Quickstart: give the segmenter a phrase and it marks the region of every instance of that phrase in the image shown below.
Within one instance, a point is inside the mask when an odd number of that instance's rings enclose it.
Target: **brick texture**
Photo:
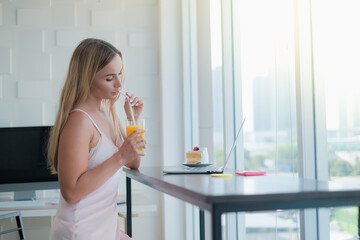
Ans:
[[[143,116],[149,129],[146,137],[151,140],[147,149],[147,156],[144,161],[151,157],[147,164],[160,163],[158,156],[161,141],[160,110],[160,83],[158,69],[158,0],[19,0],[15,1],[1,1],[0,8],[0,127],[52,125],[55,119],[60,95],[67,72],[69,61],[75,48],[82,39],[90,37],[103,39],[113,44],[123,53],[126,76],[124,90],[135,94],[146,101]],[[134,228],[136,239],[161,239],[161,231],[156,231],[159,235],[149,236],[145,234],[153,229],[160,229],[156,221],[151,221],[155,223],[138,232]],[[33,239],[43,239],[44,228],[34,222],[31,234]],[[126,120],[120,98],[117,110],[121,121]],[[139,227],[142,221],[139,217]]]
[[[3,23],[3,12],[2,3],[0,3],[0,25],[4,24]]]
[[[148,112],[157,112],[159,90],[157,51],[157,0],[132,1],[126,0],[89,0],[85,1],[55,0],[36,0],[30,1],[20,0],[0,3],[0,77],[4,76],[12,82],[12,84],[1,84],[1,103],[17,102],[17,100],[25,101],[30,104],[34,102],[44,104],[46,109],[51,108],[46,105],[50,102],[53,106],[57,104],[59,96],[66,74],[70,58],[74,49],[81,40],[90,37],[103,39],[113,44],[123,52],[127,80],[124,88],[136,86],[146,86],[146,89],[131,89],[133,93],[148,100]],[[47,118],[47,123],[53,119],[56,111],[46,111],[38,110],[33,112],[27,112],[31,115],[40,113],[45,115],[40,117],[29,117],[29,122],[39,121],[36,125],[44,124],[43,120]],[[8,119],[13,123],[30,124],[14,119]],[[7,86],[15,86],[14,90],[5,93]],[[123,111],[120,105],[119,114],[123,120]],[[7,15],[5,28],[4,15],[5,11]],[[8,114],[15,118],[20,114]]]
[[[0,74],[10,74],[12,71],[12,49],[7,47],[1,47],[0,45]]]

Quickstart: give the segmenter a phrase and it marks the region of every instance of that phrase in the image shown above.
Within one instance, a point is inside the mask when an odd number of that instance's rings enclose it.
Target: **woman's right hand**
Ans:
[[[144,151],[139,150],[139,148],[146,148],[146,144],[147,142],[144,137],[140,136],[139,134],[143,133],[146,131],[143,129],[138,129],[134,131],[124,140],[124,141],[119,150],[117,153],[118,156],[120,161],[122,161],[123,165],[125,165],[136,159],[137,159],[142,156],[144,156]]]

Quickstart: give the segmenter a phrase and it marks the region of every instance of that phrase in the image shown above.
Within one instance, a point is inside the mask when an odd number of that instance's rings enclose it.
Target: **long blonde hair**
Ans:
[[[90,92],[90,88],[95,74],[107,65],[117,54],[123,59],[121,52],[112,45],[111,44],[99,39],[85,39],[78,45],[73,54],[70,62],[65,84],[62,90],[59,106],[55,123],[51,130],[48,145],[48,163],[52,173],[56,175],[58,167],[58,150],[60,135],[65,125],[71,111],[76,106],[84,102]],[[114,128],[118,139],[118,135],[119,131],[118,119],[116,115],[115,103],[118,97],[115,99],[108,100],[103,100],[104,105],[110,118],[113,120]],[[121,75],[122,77],[121,81],[124,82],[124,69],[122,65]]]

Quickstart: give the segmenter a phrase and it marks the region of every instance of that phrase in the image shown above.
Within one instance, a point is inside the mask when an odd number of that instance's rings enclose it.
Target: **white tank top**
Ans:
[[[50,239],[53,240],[95,240],[104,239],[108,240],[131,239],[120,231],[117,206],[118,188],[120,177],[119,169],[115,174],[106,181],[102,186],[83,198],[79,202],[72,204],[68,204],[61,195],[57,212],[52,228]],[[88,169],[94,168],[109,158],[119,150],[110,138],[103,134],[89,114],[79,108],[72,111],[79,111],[87,115],[101,136],[96,146],[90,150],[88,161]]]

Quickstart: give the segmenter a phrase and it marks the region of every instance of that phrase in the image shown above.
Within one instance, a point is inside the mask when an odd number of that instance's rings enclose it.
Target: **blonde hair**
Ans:
[[[58,150],[60,135],[65,125],[71,111],[78,105],[85,101],[90,92],[90,88],[95,74],[107,65],[117,54],[123,59],[121,52],[112,45],[111,44],[99,39],[84,39],[77,47],[74,52],[70,61],[69,67],[65,83],[61,94],[59,106],[55,123],[51,130],[48,145],[48,163],[52,173],[56,175],[58,164]],[[113,121],[115,132],[120,134],[117,115],[116,114],[115,103],[118,98],[109,100],[110,99],[103,100],[104,105],[109,116]],[[124,69],[122,65],[121,76],[121,81],[124,82]],[[120,137],[116,133],[117,138]]]

